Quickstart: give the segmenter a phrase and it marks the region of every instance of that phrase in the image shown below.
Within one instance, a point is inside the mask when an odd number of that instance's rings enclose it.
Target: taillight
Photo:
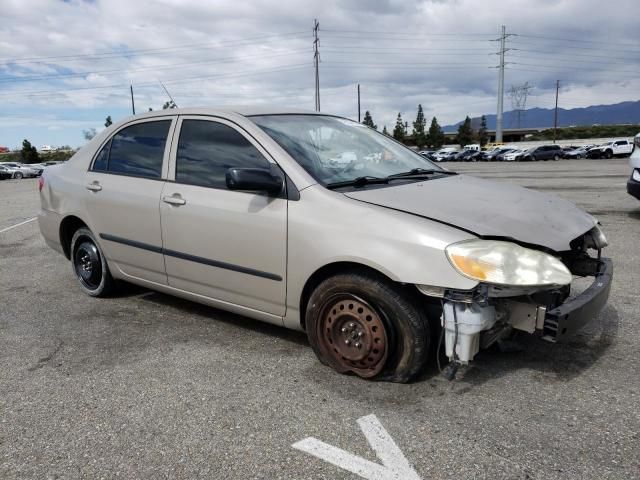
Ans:
[[[43,175],[38,178],[38,190],[41,192],[44,186],[45,182]]]

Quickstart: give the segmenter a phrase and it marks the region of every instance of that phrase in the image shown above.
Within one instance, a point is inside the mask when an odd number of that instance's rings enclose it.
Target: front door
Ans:
[[[170,177],[175,180],[164,185],[160,207],[165,264],[170,286],[217,300],[223,307],[230,304],[279,316],[285,314],[287,231],[287,199],[260,193],[227,190],[225,178],[226,170],[232,167],[278,168],[263,149],[235,125],[222,119],[207,117],[179,117],[177,140],[172,148]]]

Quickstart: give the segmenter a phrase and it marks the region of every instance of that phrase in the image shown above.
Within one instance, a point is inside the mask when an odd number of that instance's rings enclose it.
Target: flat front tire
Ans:
[[[306,329],[311,346],[321,362],[341,373],[352,373],[363,378],[396,382],[408,382],[423,369],[427,361],[430,342],[430,330],[427,317],[417,300],[398,286],[381,276],[366,272],[338,274],[325,280],[311,293],[306,312]]]
[[[83,228],[78,229],[73,235],[71,243],[71,261],[74,272],[83,291],[91,296],[98,297],[108,296],[113,290],[114,282],[109,270],[106,260],[92,232],[87,228]]]

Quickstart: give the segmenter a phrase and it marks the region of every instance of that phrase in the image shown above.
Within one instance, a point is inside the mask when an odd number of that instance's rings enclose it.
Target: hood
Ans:
[[[571,241],[593,228],[596,222],[594,218],[571,203],[557,197],[513,185],[491,181],[464,175],[458,175],[408,184],[348,192],[344,194],[353,199],[413,214],[454,226],[482,237],[502,237],[559,251],[569,250]]]

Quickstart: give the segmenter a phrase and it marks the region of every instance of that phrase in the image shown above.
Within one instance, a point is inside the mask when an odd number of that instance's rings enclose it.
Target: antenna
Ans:
[[[158,79],[158,81],[162,87],[172,103],[177,108],[178,106],[171,95],[168,90],[162,82]]]

